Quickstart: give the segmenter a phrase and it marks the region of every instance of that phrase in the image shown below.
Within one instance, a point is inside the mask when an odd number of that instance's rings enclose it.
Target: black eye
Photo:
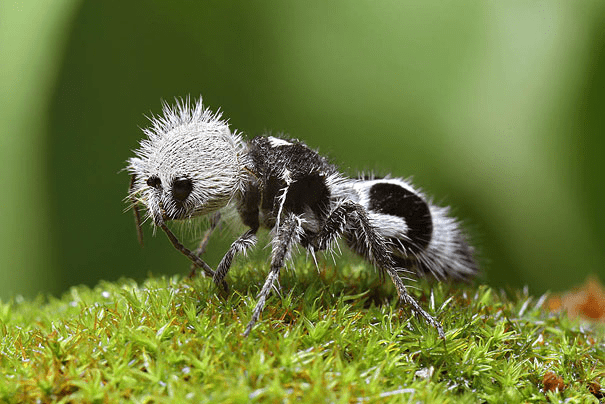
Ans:
[[[149,177],[146,182],[150,187],[157,188],[161,186],[161,181],[159,177],[154,175],[150,177]]]
[[[188,197],[191,192],[193,187],[190,179],[187,178],[183,179],[179,179],[174,181],[172,185],[172,194],[174,198],[179,201],[184,201]]]

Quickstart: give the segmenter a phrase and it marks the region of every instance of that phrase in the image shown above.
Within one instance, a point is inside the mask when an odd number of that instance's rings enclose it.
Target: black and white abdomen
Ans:
[[[472,250],[460,228],[459,222],[449,215],[449,208],[435,206],[418,190],[405,180],[397,178],[385,178],[383,179],[359,180],[351,184],[352,197],[367,210],[370,222],[381,236],[387,240],[396,266],[423,275],[429,274],[438,279],[448,278],[465,280],[476,274],[477,269]],[[346,238],[350,247],[362,255],[366,255],[363,244],[353,235]]]

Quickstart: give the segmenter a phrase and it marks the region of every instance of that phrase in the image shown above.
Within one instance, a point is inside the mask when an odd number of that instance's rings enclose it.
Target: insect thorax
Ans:
[[[279,215],[288,212],[296,214],[306,221],[305,228],[311,230],[319,225],[320,220],[329,212],[332,197],[330,183],[338,174],[336,169],[327,159],[298,141],[281,139],[273,137],[257,137],[248,142],[248,156],[256,180],[250,182],[243,194],[239,212],[245,224],[253,228],[263,227],[272,228],[278,219]]]

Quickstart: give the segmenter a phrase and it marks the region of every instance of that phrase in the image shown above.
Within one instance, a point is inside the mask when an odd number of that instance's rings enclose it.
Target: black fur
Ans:
[[[389,183],[380,183],[373,185],[370,189],[370,200],[369,209],[376,212],[400,217],[405,220],[408,227],[407,235],[410,241],[404,240],[402,241],[409,250],[416,252],[427,247],[431,239],[433,227],[430,211],[426,202],[418,195],[398,185]]]

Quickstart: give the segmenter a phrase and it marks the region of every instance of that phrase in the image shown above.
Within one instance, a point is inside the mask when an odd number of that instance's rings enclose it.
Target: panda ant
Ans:
[[[400,274],[420,276],[430,275],[438,279],[468,280],[478,272],[473,250],[458,221],[449,215],[449,208],[436,206],[419,190],[403,179],[365,177],[354,179],[344,175],[324,157],[298,140],[263,135],[246,141],[237,131],[231,131],[220,111],[215,113],[203,106],[201,98],[192,103],[187,99],[177,99],[174,107],[164,103],[162,116],[150,116],[151,126],[143,130],[146,136],[126,166],[131,178],[128,199],[134,212],[140,242],[142,238],[139,205],[144,207],[147,219],[164,231],[174,247],[190,259],[194,268],[201,268],[222,291],[227,291],[226,276],[236,255],[244,253],[257,243],[256,234],[260,227],[271,229],[272,247],[269,272],[259,294],[252,316],[245,329],[244,336],[248,335],[259,318],[268,297],[295,244],[301,245],[315,258],[315,252],[330,250],[340,238],[353,250],[378,268],[382,276],[388,275],[394,284],[400,300],[418,314],[445,339],[445,334],[440,323],[422,308],[408,292]],[[207,236],[198,250],[192,251],[186,248],[165,224],[170,221],[187,220],[200,216],[213,214],[210,232],[220,220],[218,211],[228,206],[234,206],[247,230],[233,242],[215,271],[200,258]]]

